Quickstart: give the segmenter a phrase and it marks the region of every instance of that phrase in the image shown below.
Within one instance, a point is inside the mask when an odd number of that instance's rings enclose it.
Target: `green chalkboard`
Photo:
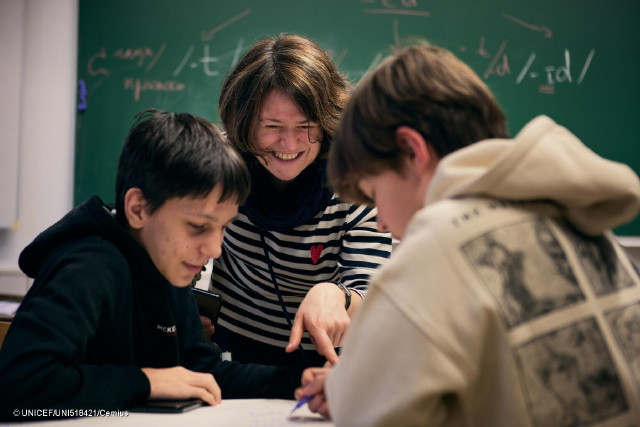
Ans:
[[[355,84],[390,51],[391,45],[416,35],[451,50],[472,67],[493,90],[507,114],[512,135],[537,114],[546,114],[571,130],[599,155],[630,165],[638,173],[640,169],[640,35],[640,1],[633,0],[373,0],[127,0],[79,0],[78,91],[74,201],[79,203],[94,193],[109,201],[113,200],[116,164],[121,145],[136,112],[149,107],[192,113],[217,122],[217,99],[223,76],[256,39],[281,33],[297,33],[311,38],[329,51],[343,73]],[[616,230],[619,235],[640,236],[640,218]]]

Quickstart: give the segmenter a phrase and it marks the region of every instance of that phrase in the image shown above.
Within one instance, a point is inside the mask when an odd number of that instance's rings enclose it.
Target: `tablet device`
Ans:
[[[199,313],[204,316],[209,317],[214,325],[217,321],[218,317],[221,308],[222,300],[221,294],[220,295],[194,287],[195,288],[191,288],[194,293],[198,307]]]
[[[149,399],[143,404],[130,409],[131,412],[169,413],[179,413],[188,411],[204,405],[204,403],[201,399],[193,398],[195,399],[179,400]]]

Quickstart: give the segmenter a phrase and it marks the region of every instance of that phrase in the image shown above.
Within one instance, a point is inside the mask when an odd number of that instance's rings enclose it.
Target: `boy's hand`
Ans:
[[[300,344],[303,332],[307,330],[318,352],[324,356],[332,364],[337,363],[339,359],[334,347],[341,345],[345,333],[351,321],[349,315],[345,309],[345,297],[343,291],[333,283],[324,282],[315,285],[309,291],[300,305],[295,316],[288,345],[285,350],[289,352],[294,351]]]
[[[308,403],[310,411],[318,413],[326,418],[331,418],[328,403],[325,396],[324,389],[326,378],[332,368],[309,368],[305,370],[304,369],[301,380],[302,386],[295,390],[295,398],[299,400],[307,396],[314,396]]]
[[[200,319],[203,326],[203,330],[206,340],[210,340],[215,330],[215,326],[210,318],[202,315],[200,315]]]
[[[215,406],[221,402],[221,391],[212,374],[195,372],[186,369],[180,366],[169,368],[142,368],[150,383],[150,399],[180,399],[199,398],[210,405]]]

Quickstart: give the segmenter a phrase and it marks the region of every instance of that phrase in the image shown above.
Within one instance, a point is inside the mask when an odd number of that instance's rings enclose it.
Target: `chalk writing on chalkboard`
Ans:
[[[595,54],[595,49],[592,48],[587,55],[576,79],[572,71],[572,64],[570,50],[565,48],[561,59],[562,63],[558,65],[543,65],[540,72],[532,68],[537,57],[536,53],[532,52],[522,66],[514,81],[518,86],[526,78],[533,79],[544,78],[544,83],[539,86],[539,93],[553,94],[555,91],[555,85],[561,83],[574,83],[579,85],[583,82]],[[481,36],[479,45],[475,52],[483,58],[491,59],[482,76],[485,80],[494,75],[499,77],[503,77],[512,74],[508,53],[505,52],[507,47],[507,41],[503,40],[493,55],[485,48],[485,40]],[[460,50],[467,50],[464,46]]]
[[[451,51],[474,70],[493,92],[507,115],[510,134],[515,134],[534,116],[545,113],[570,130],[598,154],[615,161],[625,162],[640,174],[640,144],[636,143],[640,134],[640,81],[634,71],[640,68],[640,56],[628,54],[640,50],[640,32],[634,30],[640,17],[640,2],[583,0],[578,8],[573,0],[556,0],[552,7],[538,0],[439,1],[435,0],[235,0],[231,2],[214,2],[210,0],[154,1],[152,14],[148,0],[111,0],[107,2],[79,0],[76,147],[75,203],[80,203],[93,193],[108,201],[112,197],[117,157],[133,116],[142,109],[152,107],[175,111],[186,111],[218,122],[217,100],[224,77],[251,45],[261,38],[287,32],[309,37],[327,50],[340,70],[354,86],[397,47],[421,38]],[[640,236],[640,218],[616,231],[623,235]]]
[[[171,46],[175,49],[184,49],[184,53],[176,60],[174,55],[167,57],[166,61],[176,61],[171,76],[135,77],[126,76],[122,78],[122,88],[126,91],[130,91],[135,102],[139,102],[144,92],[181,92],[189,89],[189,78],[181,75],[188,71],[200,73],[206,77],[219,77],[233,65],[247,47],[243,38],[238,39],[234,51],[221,53],[215,51],[214,37],[222,30],[231,27],[251,15],[252,9],[248,8],[213,27],[200,31],[200,40],[185,47]],[[492,53],[487,46],[485,37],[481,34],[475,53],[488,61],[484,70],[478,73],[486,80],[493,78],[512,78],[516,85],[522,84],[525,79],[532,80],[540,79],[538,93],[553,95],[556,90],[556,85],[565,83],[579,85],[584,81],[595,54],[595,49],[591,49],[585,58],[580,58],[581,63],[574,67],[570,49],[566,48],[558,54],[558,62],[551,64],[539,63],[537,52],[530,52],[525,62],[512,63],[508,52],[509,42],[504,38]],[[158,46],[120,47],[109,53],[103,46],[89,58],[86,68],[89,76],[110,76],[112,67],[120,67],[119,63],[131,63],[149,73],[162,59],[168,45],[163,42]],[[417,0],[362,0],[362,13],[367,14],[407,15],[422,18],[430,18],[431,12],[420,8]],[[531,23],[507,13],[501,13],[500,17],[514,25],[538,34],[547,39],[553,38],[553,31],[542,23]],[[385,55],[381,52],[375,52],[363,75],[378,64]],[[400,30],[397,17],[392,22],[393,39],[396,44],[400,41]],[[338,66],[348,53],[345,49],[336,60]],[[469,50],[466,46],[460,46],[459,50],[464,53]]]
[[[518,86],[525,79],[543,79],[538,88],[540,93],[549,94],[555,93],[555,85],[565,83],[580,85],[584,80],[595,55],[595,49],[591,49],[578,65],[578,69],[574,71],[570,49],[565,49],[558,57],[558,64],[541,64],[536,68],[537,53],[531,52],[525,62],[520,64],[511,64],[507,50],[508,43],[505,39],[497,46],[495,52],[491,53],[486,47],[484,37],[480,37],[475,53],[488,61],[486,68],[480,74],[486,80],[492,77],[505,78],[514,75],[514,68],[517,72],[513,81]],[[177,62],[171,77],[150,79],[124,77],[122,86],[125,91],[131,91],[135,102],[140,101],[141,93],[149,91],[179,92],[187,89],[188,83],[177,78],[188,69],[201,72],[205,77],[217,77],[226,71],[230,64],[235,63],[246,47],[243,39],[239,39],[233,52],[222,55],[213,55],[213,48],[208,42],[199,46],[189,45]],[[163,43],[158,49],[151,47],[119,48],[109,55],[103,47],[88,59],[87,72],[90,76],[111,75],[111,67],[117,66],[114,61],[133,61],[137,67],[143,67],[146,72],[150,71],[161,58],[167,44]],[[365,73],[376,65],[385,55],[379,51],[373,58]],[[230,55],[232,59],[223,63],[222,57]],[[466,46],[460,46],[460,51],[467,51]]]
[[[93,54],[89,59],[87,63],[87,73],[91,76],[105,75],[106,76],[110,75],[110,70],[104,67],[104,61],[110,58],[128,62],[129,61],[134,61],[138,67],[144,67],[147,72],[153,68],[164,52],[167,45],[163,42],[157,50],[151,47],[118,48],[113,53],[108,54],[103,46],[99,51]],[[145,66],[145,60],[147,63]]]
[[[518,18],[502,12],[501,16],[506,19],[510,20],[521,26],[532,30],[541,32],[545,38],[550,38],[553,36],[553,32],[548,28],[544,25],[537,25],[530,23]]]
[[[403,1],[395,0],[381,0],[379,6],[377,0],[363,0],[363,3],[368,5],[362,9],[364,13],[373,14],[393,14],[402,15],[425,16],[430,16],[430,12],[422,10],[418,10],[418,0],[401,0]],[[373,6],[369,6],[370,3]]]

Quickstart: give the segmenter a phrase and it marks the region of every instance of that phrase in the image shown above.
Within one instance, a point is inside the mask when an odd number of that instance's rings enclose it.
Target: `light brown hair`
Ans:
[[[427,43],[419,43],[402,48],[382,62],[358,84],[344,112],[340,126],[335,135],[329,158],[328,173],[331,186],[343,199],[363,203],[372,203],[358,188],[358,181],[364,176],[377,174],[389,169],[401,172],[402,162],[406,153],[396,140],[395,134],[398,127],[407,126],[419,132],[429,144],[439,158],[482,139],[508,136],[505,116],[491,92],[474,71],[447,50]]]
[[[257,155],[264,155],[253,141],[253,135],[265,98],[273,88],[281,88],[293,99],[310,121],[317,122],[323,134],[321,156],[327,153],[331,139],[338,125],[341,113],[348,98],[348,84],[327,53],[310,39],[294,35],[281,35],[260,40],[251,47],[227,75],[223,83],[219,100],[219,113],[224,129],[233,145],[240,151]]]

